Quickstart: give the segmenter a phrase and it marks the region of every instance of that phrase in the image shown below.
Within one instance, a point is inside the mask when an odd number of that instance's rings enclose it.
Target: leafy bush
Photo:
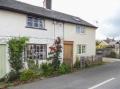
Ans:
[[[4,82],[5,81],[5,77],[1,77],[3,78],[0,78],[0,82]]]
[[[116,53],[115,52],[111,52],[111,54],[110,54],[112,58],[116,58]]]
[[[71,72],[71,67],[69,65],[62,63],[64,64],[61,64],[58,70],[59,73],[61,74],[65,74]]]
[[[12,70],[12,71],[7,74],[7,80],[10,81],[14,81],[20,78],[19,77],[20,74],[15,71]]]
[[[2,78],[1,77],[0,82],[12,82],[18,79],[19,79],[19,75],[16,71],[12,70]]]
[[[23,68],[22,57],[23,52],[24,48],[25,44],[26,46],[26,41],[28,41],[28,39],[24,37],[19,37],[21,38],[14,38],[10,40],[9,39],[8,46],[9,44],[8,50],[9,48],[9,52],[10,60],[9,58],[10,65],[12,69],[12,70],[16,70],[14,71],[19,72],[19,70]]]
[[[90,68],[88,67],[92,66],[97,63],[96,61],[92,62],[89,60],[85,60],[85,68]]]
[[[115,52],[111,52],[109,56],[108,54],[108,57],[114,58],[118,57],[117,56]]]
[[[53,74],[54,70],[54,69],[52,65],[53,64],[48,63],[50,64],[46,63],[42,63],[44,64],[41,64],[42,75],[45,76],[49,76]]]
[[[30,59],[30,60],[27,61],[28,67],[30,69],[36,72],[40,70],[39,65],[37,60],[35,64],[35,61]]]
[[[81,67],[80,64],[80,60],[78,59],[76,59],[76,61],[74,65],[74,69],[75,68],[79,69]]]
[[[34,73],[35,72],[29,69],[27,70],[25,70],[21,73],[20,78],[21,81],[27,81],[35,78],[36,76],[36,74]]]

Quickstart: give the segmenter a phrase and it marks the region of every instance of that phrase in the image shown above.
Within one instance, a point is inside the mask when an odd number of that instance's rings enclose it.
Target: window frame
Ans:
[[[85,26],[80,25],[76,25],[76,33],[81,34],[85,34],[86,32]]]
[[[87,45],[85,44],[78,44],[77,47],[77,54],[82,54],[86,53],[87,47]]]
[[[82,47],[80,43],[78,46],[77,44],[77,53],[80,54],[81,54],[81,47]]]
[[[27,44],[26,45],[24,51],[24,58],[25,60],[29,59],[36,60],[40,60],[40,61],[48,59],[47,58],[47,44],[35,44],[29,43]],[[27,54],[28,48],[27,50],[28,47],[26,46],[31,45],[31,46],[34,45],[40,45],[38,46],[43,45],[45,46],[45,48],[43,52],[44,53],[46,53],[42,55],[44,56],[44,55],[46,56],[42,58],[44,59],[34,58],[33,57],[31,58],[28,57],[28,52]],[[38,49],[33,49],[36,51]],[[39,53],[40,55],[40,50]],[[32,56],[33,56],[33,55],[32,54]]]
[[[82,45],[82,53],[86,53],[86,45]]]
[[[41,17],[31,16],[28,15],[27,18],[26,25],[27,23],[26,28],[31,28],[35,29],[46,30],[45,27],[45,19]],[[37,25],[38,23],[38,27],[36,26],[35,25],[35,19],[36,19],[38,20]],[[29,18],[32,18],[32,22],[29,21]],[[33,24],[30,26],[29,26],[28,22],[29,24],[29,22]],[[40,27],[40,24],[42,24],[42,27]],[[41,20],[42,23],[40,23]]]

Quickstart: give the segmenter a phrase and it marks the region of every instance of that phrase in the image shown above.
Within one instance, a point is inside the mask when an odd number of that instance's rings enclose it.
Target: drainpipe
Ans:
[[[55,20],[53,20],[54,28],[54,41],[55,39]]]
[[[64,43],[65,37],[64,39],[65,35],[64,32],[65,34],[65,30],[64,27],[65,23],[63,21],[63,55],[62,64],[64,61]]]
[[[65,31],[64,26],[65,23],[63,21],[63,43],[64,41],[65,33],[64,35]]]

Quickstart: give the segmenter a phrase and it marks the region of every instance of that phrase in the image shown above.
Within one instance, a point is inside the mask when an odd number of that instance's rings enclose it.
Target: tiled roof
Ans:
[[[61,21],[70,23],[83,25],[95,28],[97,28],[97,27],[81,19],[81,18],[66,14],[56,11],[52,10],[49,10],[41,7],[35,6],[28,4],[13,0],[0,0],[0,9],[3,9],[17,12],[22,13],[35,15],[40,16],[51,19]]]

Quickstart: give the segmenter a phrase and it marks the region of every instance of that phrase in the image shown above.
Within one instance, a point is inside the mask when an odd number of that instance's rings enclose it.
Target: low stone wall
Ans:
[[[95,56],[85,57],[80,57],[80,62],[81,68],[85,68],[93,65],[102,64],[103,61],[102,56],[101,56],[97,55],[99,56]]]

